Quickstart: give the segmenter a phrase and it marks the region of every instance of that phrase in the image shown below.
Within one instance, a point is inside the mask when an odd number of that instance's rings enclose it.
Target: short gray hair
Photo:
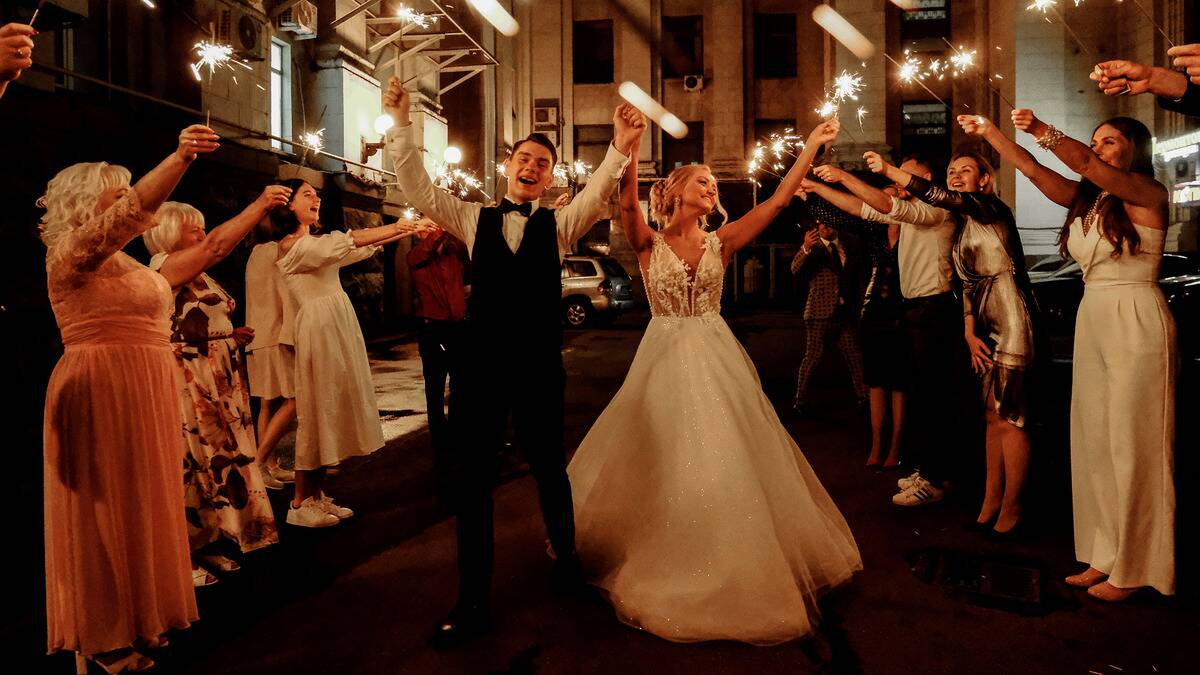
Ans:
[[[205,222],[203,214],[193,206],[185,203],[167,201],[161,205],[156,214],[156,225],[142,234],[146,246],[151,255],[170,252],[178,242],[184,226],[188,224],[198,224],[204,228]]]

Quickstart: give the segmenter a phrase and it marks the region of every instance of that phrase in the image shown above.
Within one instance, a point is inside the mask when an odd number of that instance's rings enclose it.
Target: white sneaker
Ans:
[[[304,500],[298,508],[290,506],[286,518],[286,524],[302,527],[319,528],[337,525],[340,521],[337,517],[329,513],[322,507],[321,502],[310,497]]]
[[[917,482],[907,489],[893,496],[892,500],[895,505],[906,506],[914,506],[942,501],[945,493],[943,489],[934,486],[923,478],[917,478]]]
[[[271,470],[273,476],[276,480],[286,484],[295,483],[295,470],[285,469],[275,465]]]
[[[919,470],[916,470],[907,477],[897,480],[897,487],[902,491],[906,491],[919,481],[921,478]]]
[[[283,489],[284,485],[275,477],[270,469],[265,465],[255,463],[261,476],[266,489],[277,490]]]
[[[340,520],[352,517],[354,513],[351,509],[341,506],[335,504],[330,496],[325,495],[316,504],[326,513],[334,516]]]

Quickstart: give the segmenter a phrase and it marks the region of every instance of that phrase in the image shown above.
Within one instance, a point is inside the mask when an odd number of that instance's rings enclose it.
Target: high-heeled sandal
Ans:
[[[110,675],[126,672],[144,672],[155,666],[155,661],[133,649],[89,655],[76,654],[76,675],[88,675],[88,663],[95,664],[104,672]]]
[[[193,587],[197,588],[209,586],[218,583],[219,579],[210,573],[202,567],[197,567],[192,570]]]

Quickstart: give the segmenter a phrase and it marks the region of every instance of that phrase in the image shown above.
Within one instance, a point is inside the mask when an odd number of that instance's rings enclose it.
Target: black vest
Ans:
[[[514,347],[523,352],[546,352],[558,356],[562,337],[561,310],[561,264],[559,255],[557,225],[553,209],[538,208],[527,221],[522,241],[515,253],[510,250],[503,233],[503,218],[496,207],[486,207],[481,210],[472,253],[472,284],[469,305],[473,337],[493,346]]]

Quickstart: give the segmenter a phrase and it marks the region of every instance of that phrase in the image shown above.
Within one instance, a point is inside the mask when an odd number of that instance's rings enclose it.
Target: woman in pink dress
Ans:
[[[164,645],[163,632],[185,627],[198,618],[192,583],[183,503],[181,422],[178,399],[179,377],[169,341],[172,294],[168,281],[120,250],[154,223],[153,216],[197,156],[217,149],[219,137],[203,125],[192,125],[181,133],[178,149],[131,188],[129,170],[104,163],[77,164],[57,174],[38,203],[46,209],[40,225],[46,246],[49,297],[66,347],[48,385],[44,421],[44,501],[48,651],[71,650],[98,663],[107,671],[144,670],[154,663],[136,650]]]

